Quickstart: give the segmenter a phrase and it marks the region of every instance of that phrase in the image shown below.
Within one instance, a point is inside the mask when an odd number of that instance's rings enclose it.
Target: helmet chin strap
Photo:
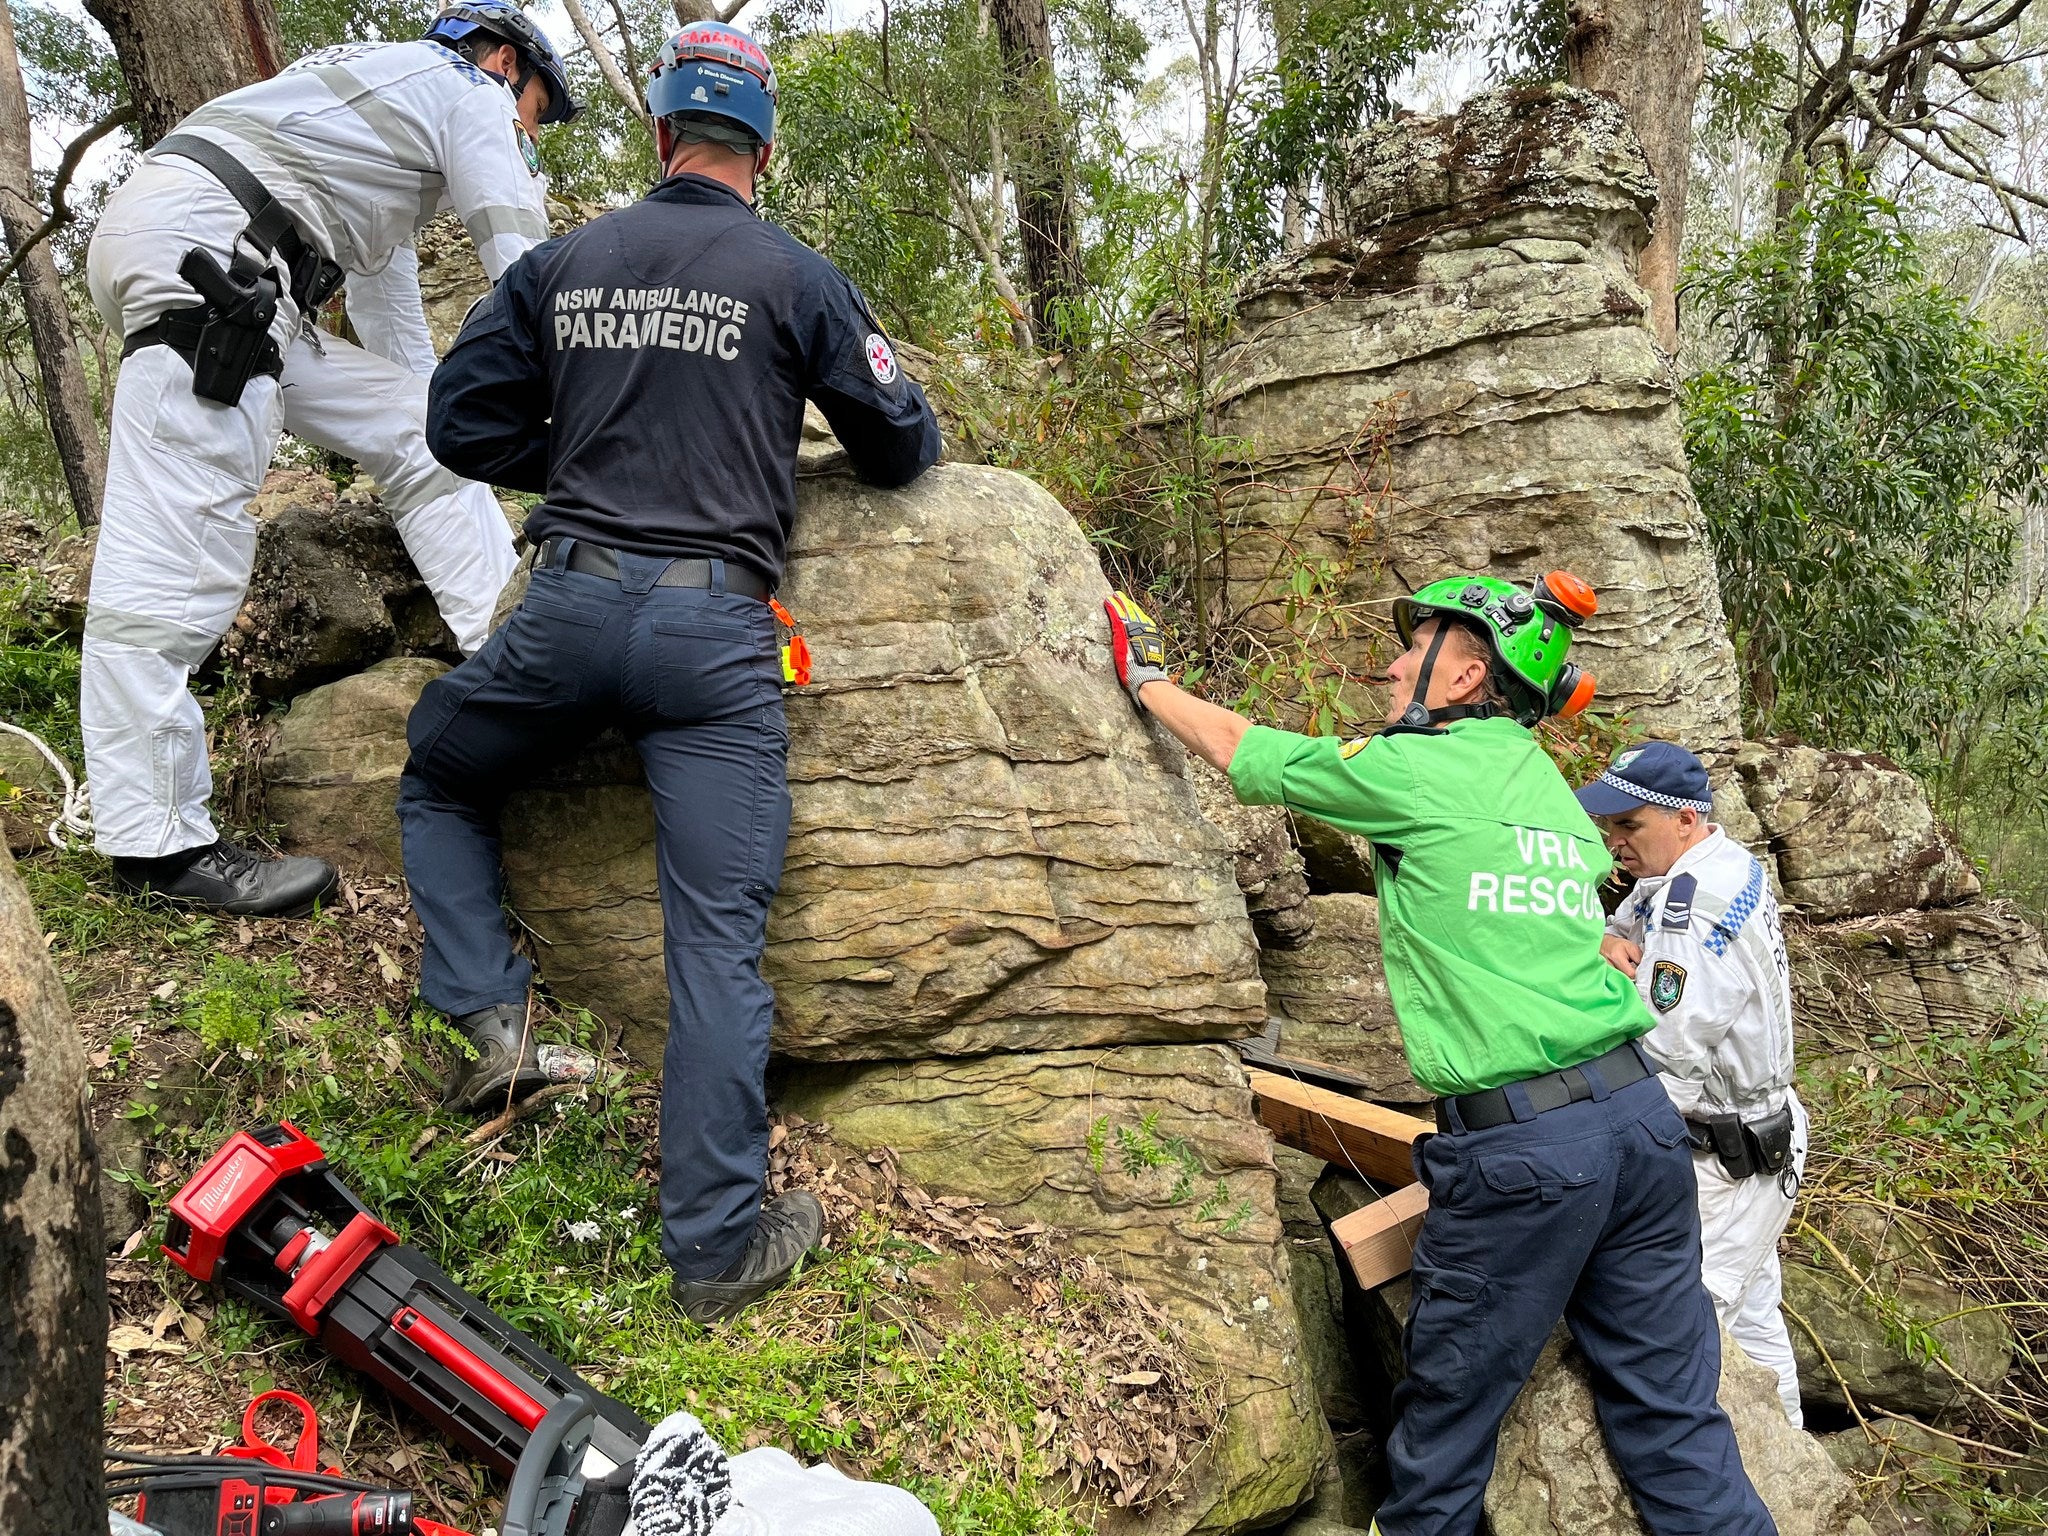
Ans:
[[[1449,622],[1439,618],[1437,627],[1418,671],[1412,698],[1395,725],[1405,730],[1427,730],[1456,720],[1492,718],[1498,711],[1492,703],[1449,705],[1431,709],[1426,703],[1435,664],[1451,626]]]

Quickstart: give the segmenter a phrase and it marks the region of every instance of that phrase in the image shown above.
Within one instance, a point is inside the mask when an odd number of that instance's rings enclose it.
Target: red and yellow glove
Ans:
[[[1109,620],[1112,656],[1119,680],[1142,713],[1144,706],[1140,698],[1140,690],[1147,682],[1171,680],[1164,667],[1166,656],[1163,636],[1154,620],[1126,593],[1119,591],[1103,604]]]

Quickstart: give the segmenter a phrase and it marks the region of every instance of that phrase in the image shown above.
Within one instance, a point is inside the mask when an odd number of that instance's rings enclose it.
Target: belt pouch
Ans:
[[[1781,1173],[1792,1164],[1794,1124],[1790,1103],[1778,1111],[1761,1119],[1746,1123],[1743,1128],[1750,1153],[1762,1171]]]
[[[276,314],[279,286],[268,270],[238,255],[230,269],[224,271],[211,253],[197,246],[186,253],[178,274],[207,300],[192,361],[194,395],[227,406],[237,405],[249,379],[273,365],[277,356],[267,334]]]
[[[1687,1122],[1695,1134],[1695,1145],[1712,1151],[1730,1177],[1737,1179],[1747,1178],[1760,1171],[1752,1157],[1740,1118],[1732,1114],[1704,1116]]]

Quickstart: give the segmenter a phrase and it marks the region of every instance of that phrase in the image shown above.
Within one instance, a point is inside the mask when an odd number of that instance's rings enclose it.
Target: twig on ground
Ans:
[[[478,1147],[509,1130],[513,1125],[535,1113],[546,1104],[561,1097],[586,1091],[590,1084],[578,1082],[549,1085],[540,1089],[464,1136],[461,1143],[466,1147]]]

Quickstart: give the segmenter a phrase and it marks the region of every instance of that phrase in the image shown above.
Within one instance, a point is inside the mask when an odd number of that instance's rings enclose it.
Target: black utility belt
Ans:
[[[536,562],[537,569],[561,569],[616,581],[620,573],[618,552],[576,537],[557,535],[541,541]],[[653,585],[661,587],[709,589],[713,586],[714,561],[701,557],[672,557]],[[724,591],[766,602],[773,589],[757,574],[733,561],[723,561]]]
[[[1435,1114],[1438,1131],[1451,1132],[1456,1128],[1449,1111],[1455,1105],[1457,1120],[1466,1131],[1480,1131],[1513,1122],[1518,1118],[1509,1097],[1510,1088],[1524,1091],[1537,1115],[1593,1098],[1594,1091],[1584,1069],[1595,1068],[1607,1091],[1613,1092],[1650,1076],[1652,1070],[1632,1041],[1587,1062],[1504,1086],[1435,1102]]]
[[[1785,1175],[1793,1169],[1794,1114],[1789,1102],[1778,1111],[1750,1122],[1735,1114],[1690,1116],[1685,1119],[1692,1145],[1696,1150],[1713,1153],[1729,1177],[1740,1180],[1764,1174]]]

